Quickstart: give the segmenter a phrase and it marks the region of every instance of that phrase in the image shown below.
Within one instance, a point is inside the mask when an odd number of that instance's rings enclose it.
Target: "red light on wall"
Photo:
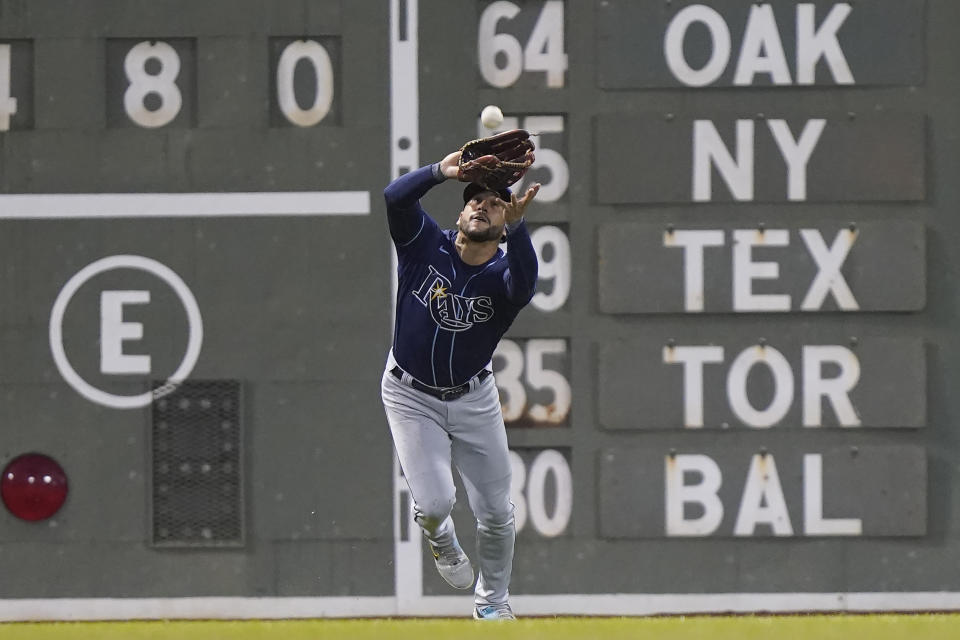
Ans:
[[[0,478],[0,496],[8,510],[16,517],[29,521],[36,521],[48,518],[55,514],[63,504],[68,492],[67,477],[59,464],[48,456],[36,453],[29,453],[14,458],[4,469]]]

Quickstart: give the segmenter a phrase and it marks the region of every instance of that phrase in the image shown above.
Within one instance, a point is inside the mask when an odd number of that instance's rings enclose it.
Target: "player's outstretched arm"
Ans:
[[[447,155],[440,163],[440,171],[447,179],[458,179],[459,162],[461,154],[461,150],[457,150]]]
[[[504,281],[509,299],[520,305],[526,304],[534,296],[538,274],[538,265],[537,256],[523,218],[524,210],[537,193],[541,184],[537,183],[529,188],[522,198],[518,199],[516,194],[512,194],[510,203],[500,200],[506,206],[507,232],[507,241],[509,249],[507,253],[508,268],[504,274]]]
[[[509,225],[518,223],[523,218],[524,212],[529,203],[533,200],[539,190],[541,185],[537,182],[527,189],[522,198],[518,199],[516,193],[511,193],[511,199],[509,203],[499,198],[496,200],[503,205],[505,209],[505,222]]]
[[[422,167],[397,178],[385,188],[384,193],[391,236],[399,246],[410,242],[418,236],[427,224],[432,226],[436,225],[421,207],[419,200],[430,189],[440,183],[434,173],[435,164]]]

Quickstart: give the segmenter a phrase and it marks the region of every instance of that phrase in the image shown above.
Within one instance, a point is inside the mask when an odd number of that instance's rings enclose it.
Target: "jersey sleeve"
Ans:
[[[538,274],[538,263],[536,254],[525,222],[521,221],[517,226],[507,231],[507,244],[508,250],[506,254],[508,265],[503,277],[508,299],[515,304],[522,306],[527,304],[535,293]]]
[[[388,223],[391,236],[398,249],[413,244],[427,230],[436,229],[437,225],[421,206],[419,200],[433,187],[444,180],[438,176],[437,164],[425,166],[397,178],[385,188],[384,194],[387,210]]]

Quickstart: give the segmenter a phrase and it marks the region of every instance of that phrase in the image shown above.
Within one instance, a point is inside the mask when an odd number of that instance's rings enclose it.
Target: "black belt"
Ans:
[[[410,376],[409,386],[444,401],[454,400],[462,396],[470,390],[470,381],[457,386],[440,388],[427,385]],[[393,376],[402,381],[404,372],[399,366],[395,366],[390,372]],[[477,375],[476,378],[480,383],[493,372],[483,368]]]

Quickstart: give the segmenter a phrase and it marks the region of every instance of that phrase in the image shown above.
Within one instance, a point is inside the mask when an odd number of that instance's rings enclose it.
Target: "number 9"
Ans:
[[[531,240],[538,256],[540,280],[552,280],[552,290],[549,294],[539,291],[533,296],[532,303],[535,308],[546,312],[555,311],[563,307],[569,295],[571,275],[571,264],[569,240],[563,231],[555,226],[542,226],[533,231],[531,235]],[[552,248],[552,254],[549,260],[545,258],[545,249],[548,245]]]

